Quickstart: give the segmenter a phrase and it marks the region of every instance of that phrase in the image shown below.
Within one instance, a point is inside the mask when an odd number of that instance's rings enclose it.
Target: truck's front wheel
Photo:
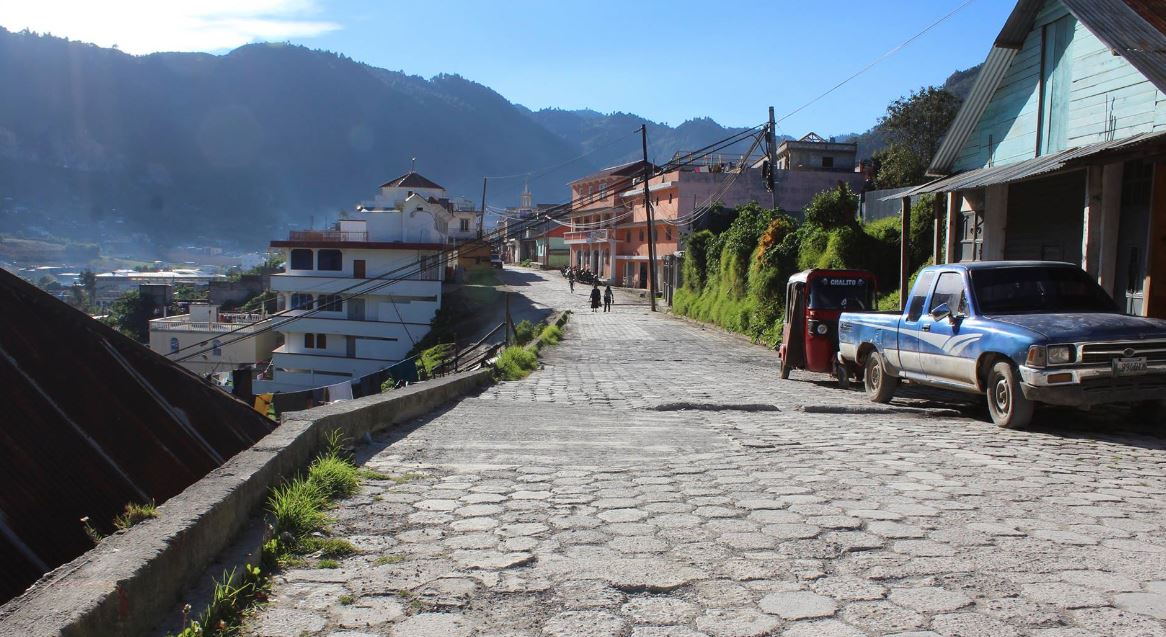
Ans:
[[[986,391],[988,405],[991,417],[994,423],[1002,428],[1017,429],[1027,426],[1031,421],[1034,409],[1034,402],[1025,397],[1021,389],[1017,371],[1009,362],[998,362],[993,366],[988,379]]]
[[[864,376],[864,386],[869,399],[877,403],[889,403],[899,383],[899,378],[887,376],[881,355],[877,352],[871,352],[867,357]]]

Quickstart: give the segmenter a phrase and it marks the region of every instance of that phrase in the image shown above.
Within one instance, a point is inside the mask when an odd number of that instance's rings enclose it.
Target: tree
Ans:
[[[877,127],[889,144],[889,148],[879,157],[881,166],[875,180],[880,188],[912,185],[923,181],[926,168],[930,163],[960,106],[959,98],[942,88],[932,86],[923,88],[891,103],[887,108],[886,114],[880,119]],[[889,171],[886,179],[881,175],[884,168]]]
[[[88,302],[90,306],[95,305],[96,287],[97,282],[95,273],[87,267],[81,274],[79,278],[80,285],[85,289],[88,296]]]
[[[925,178],[925,173],[929,163],[905,147],[896,145],[875,152],[872,158],[875,165],[875,188],[882,189],[900,188],[920,184]]]
[[[122,333],[140,342],[145,342],[148,338],[148,321],[154,317],[156,308],[152,298],[141,294],[137,289],[124,294],[110,305],[105,322]]]

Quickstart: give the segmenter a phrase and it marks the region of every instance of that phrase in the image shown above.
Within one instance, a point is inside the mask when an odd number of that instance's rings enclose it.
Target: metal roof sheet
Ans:
[[[249,407],[172,362],[7,272],[0,271],[0,308],[4,308],[0,332],[0,382],[5,398],[0,424],[0,572],[0,602],[18,594],[48,571],[93,548],[79,520],[86,515],[101,532],[112,532],[112,520],[128,502],[165,501],[271,431],[275,425]]]
[[[1121,150],[1128,150],[1132,146],[1148,143],[1166,141],[1166,132],[1148,132],[1117,140],[1112,140],[1075,148],[1019,162],[973,170],[942,178],[881,200],[888,200],[928,193],[962,190],[1018,181],[1050,173],[1067,168],[1071,168],[1082,160],[1101,154]]]
[[[1160,90],[1166,92],[1166,5],[1160,0],[1062,0],[1071,13],[1090,31],[1117,54],[1123,57]],[[1045,0],[1020,0],[1014,8],[994,43],[971,91],[953,122],[927,170],[928,175],[948,175],[961,149],[983,114],[996,90],[1028,34]]]

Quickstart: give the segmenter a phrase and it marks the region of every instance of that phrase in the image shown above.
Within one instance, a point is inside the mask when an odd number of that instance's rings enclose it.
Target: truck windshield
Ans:
[[[870,309],[871,288],[867,279],[855,277],[823,277],[811,279],[810,288],[809,309],[837,309],[849,311],[858,311]]]
[[[981,314],[1010,314],[1043,312],[1047,313],[1068,312],[1117,312],[1116,305],[1108,295],[1081,269],[1067,267],[1013,267],[972,270],[970,274],[974,292]]]

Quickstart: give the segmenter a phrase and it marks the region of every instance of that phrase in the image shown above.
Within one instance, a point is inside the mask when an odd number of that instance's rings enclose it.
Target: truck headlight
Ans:
[[[1047,357],[1046,346],[1034,345],[1028,349],[1026,360],[1026,365],[1030,367],[1042,368],[1046,366]]]
[[[1064,364],[1073,362],[1075,358],[1075,348],[1071,345],[1057,345],[1055,346],[1050,346],[1046,348],[1047,356],[1047,363],[1051,365]]]

